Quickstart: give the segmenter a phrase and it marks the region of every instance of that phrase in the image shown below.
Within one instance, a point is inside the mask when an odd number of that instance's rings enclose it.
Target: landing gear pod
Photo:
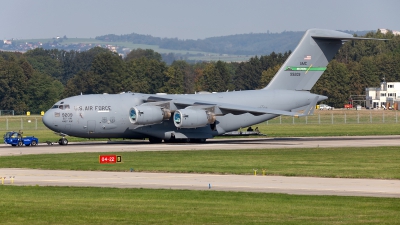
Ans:
[[[160,123],[164,120],[168,120],[171,116],[171,114],[169,110],[156,106],[138,106],[133,108],[132,109],[131,107],[129,116],[131,123],[133,123],[139,125],[150,125]]]
[[[184,109],[175,112],[173,118],[175,126],[179,128],[192,128],[203,127],[209,124],[211,124],[215,122],[215,115],[206,111],[202,110]]]

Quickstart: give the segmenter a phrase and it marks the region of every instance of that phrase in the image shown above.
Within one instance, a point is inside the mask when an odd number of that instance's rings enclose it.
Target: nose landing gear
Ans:
[[[58,144],[61,145],[67,145],[68,144],[68,140],[64,137],[63,137],[59,139]]]

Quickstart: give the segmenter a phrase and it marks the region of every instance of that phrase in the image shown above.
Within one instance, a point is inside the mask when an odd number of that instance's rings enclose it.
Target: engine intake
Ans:
[[[163,120],[167,120],[171,117],[171,113],[168,109],[162,108],[158,106],[138,106],[133,108],[132,109],[131,107],[129,116],[131,123],[133,123],[139,125],[149,125],[161,123]]]
[[[183,109],[182,110],[178,110],[174,113],[174,117],[173,118],[175,126],[179,128],[192,128],[203,127],[209,124],[210,124],[214,123],[216,119],[214,114],[211,113],[203,110]]]

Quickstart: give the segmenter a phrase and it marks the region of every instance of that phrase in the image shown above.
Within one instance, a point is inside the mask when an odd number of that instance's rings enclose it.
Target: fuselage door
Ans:
[[[95,120],[88,120],[87,125],[89,135],[90,133],[94,133],[95,132],[96,122]]]

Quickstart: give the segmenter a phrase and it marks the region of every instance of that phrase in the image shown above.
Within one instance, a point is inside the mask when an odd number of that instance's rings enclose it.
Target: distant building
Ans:
[[[3,43],[7,45],[11,45],[12,43],[12,41],[10,40],[4,40]]]
[[[382,34],[385,34],[390,31],[387,29],[379,29]],[[396,31],[392,30],[392,33],[395,35],[400,35],[400,31]]]
[[[117,47],[112,45],[105,45],[107,46],[105,47],[113,52],[117,52]]]
[[[398,110],[399,109],[398,105],[400,104],[400,82],[381,82],[380,87],[378,88],[366,88],[366,108],[373,109],[373,108],[382,109],[388,109],[389,107],[394,108]]]

